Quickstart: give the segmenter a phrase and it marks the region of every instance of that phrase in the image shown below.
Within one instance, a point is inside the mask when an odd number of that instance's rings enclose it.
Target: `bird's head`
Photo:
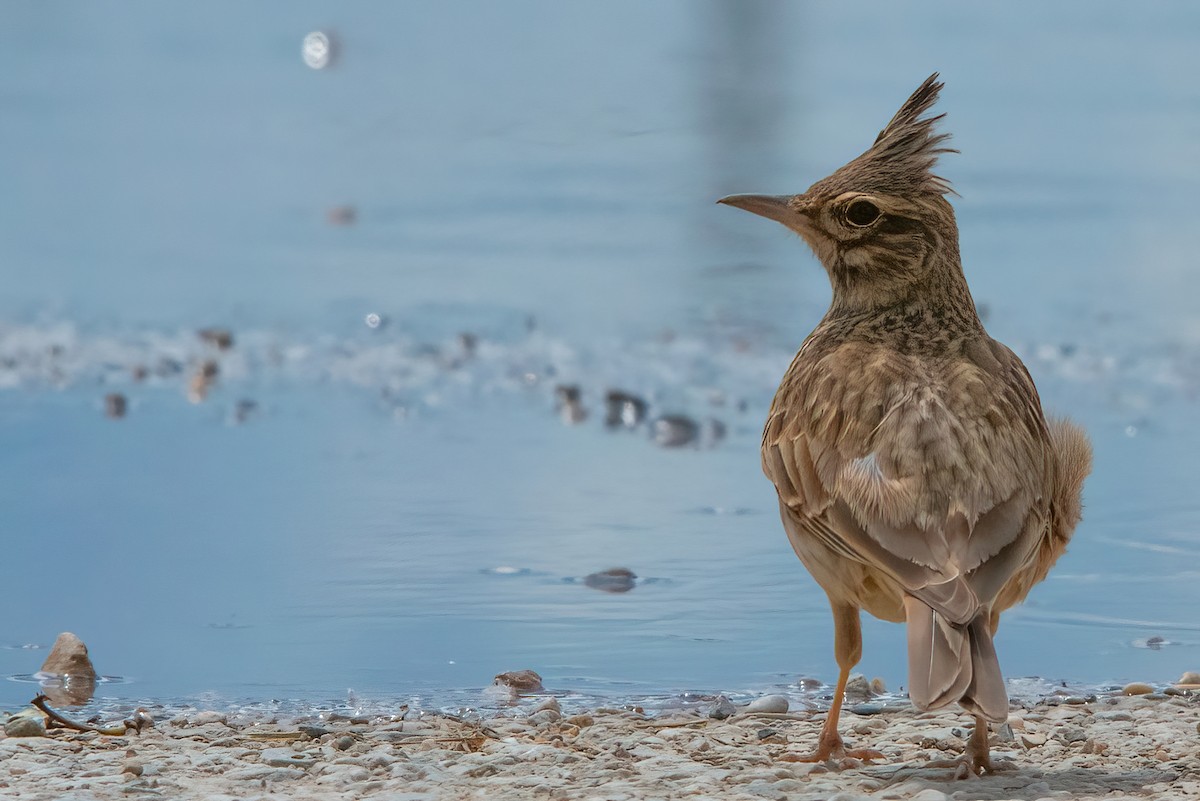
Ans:
[[[854,306],[887,304],[903,298],[938,271],[938,262],[950,257],[958,271],[957,229],[952,208],[943,196],[952,191],[947,182],[931,172],[940,153],[956,152],[943,145],[950,135],[933,131],[942,116],[922,116],[933,106],[943,85],[935,72],[907,100],[867,151],[797,196],[732,195],[717,201],[778,221],[803,237],[830,275],[837,301]]]

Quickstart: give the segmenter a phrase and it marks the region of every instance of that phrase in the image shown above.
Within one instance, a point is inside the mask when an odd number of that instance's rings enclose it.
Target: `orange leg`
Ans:
[[[834,619],[835,637],[835,654],[839,667],[839,675],[831,705],[815,751],[804,755],[788,754],[780,758],[784,761],[809,762],[833,762],[840,767],[854,767],[858,764],[857,760],[868,761],[885,757],[881,752],[870,749],[847,749],[838,731],[838,724],[846,686],[851,669],[860,661],[862,648],[859,609],[854,606],[831,601]]]

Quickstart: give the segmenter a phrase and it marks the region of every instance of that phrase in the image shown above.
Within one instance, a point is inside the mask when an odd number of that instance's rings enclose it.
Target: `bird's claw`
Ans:
[[[885,758],[884,754],[874,749],[861,748],[847,749],[839,736],[834,738],[822,738],[816,750],[807,754],[787,753],[780,757],[781,762],[825,763],[833,768],[841,770],[861,767],[863,763],[870,764],[872,760],[881,760]]]

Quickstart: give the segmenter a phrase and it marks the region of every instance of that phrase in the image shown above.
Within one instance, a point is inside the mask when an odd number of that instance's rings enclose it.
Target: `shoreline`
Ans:
[[[564,708],[552,694],[524,695],[517,705],[481,720],[430,712],[356,717],[335,713],[303,719],[281,717],[246,720],[212,709],[163,716],[138,735],[113,736],[51,729],[46,737],[0,737],[0,797],[22,799],[167,797],[183,799],[270,798],[339,798],[468,799],[479,798],[620,799],[663,798],[782,799],[1023,799],[1100,797],[1181,799],[1200,795],[1200,697],[1195,689],[1165,688],[1166,692],[1132,695],[1070,696],[1014,703],[1007,726],[992,729],[993,759],[1009,764],[996,775],[955,781],[953,769],[929,764],[960,756],[971,727],[969,717],[953,708],[921,713],[896,701],[847,708],[840,728],[849,745],[882,750],[885,761],[841,771],[782,758],[814,747],[825,710],[806,707],[784,713],[737,711],[726,719],[713,719],[701,709],[642,712],[618,708]]]

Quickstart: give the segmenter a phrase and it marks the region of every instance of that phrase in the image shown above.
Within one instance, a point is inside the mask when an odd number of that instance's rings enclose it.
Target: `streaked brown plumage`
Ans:
[[[1061,555],[1081,514],[1081,484],[1091,468],[1091,448],[1083,431],[1068,421],[1045,420],[1032,378],[1018,357],[984,331],[962,272],[954,213],[945,196],[951,189],[932,170],[948,136],[933,131],[941,116],[925,117],[942,87],[934,74],[917,89],[866,152],[798,196],[735,195],[720,201],[781,222],[802,236],[827,270],[834,290],[831,308],[797,353],[776,394],[762,437],[762,467],[777,489],[783,523],[796,553],[829,597],[835,618],[835,647],[840,673],[834,703],[812,759],[878,758],[878,752],[846,749],[836,729],[847,674],[861,656],[860,608],[885,620],[908,623],[909,695],[917,708],[930,709],[957,702],[977,718],[963,766],[980,773],[989,769],[986,723],[1006,720],[1009,703],[992,641],[1001,611],[1021,601]]]

